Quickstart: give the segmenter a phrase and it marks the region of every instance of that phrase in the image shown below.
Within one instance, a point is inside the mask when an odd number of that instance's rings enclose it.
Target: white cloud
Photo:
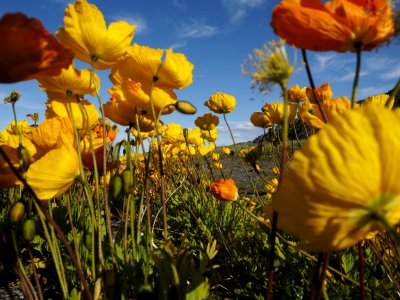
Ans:
[[[174,44],[173,44],[166,48],[172,48],[174,50],[185,47],[188,44],[185,42],[178,42]]]
[[[325,71],[327,67],[331,65],[334,60],[336,56],[336,54],[334,53],[327,53],[325,54],[315,54],[313,58],[317,64],[318,65],[314,68],[319,71],[317,72],[321,72]]]
[[[180,28],[180,32],[179,30],[178,35],[180,38],[205,38],[213,36],[217,34],[218,32],[217,28],[213,26],[209,25],[206,24],[204,20],[191,20],[191,22],[187,24],[183,24]]]
[[[234,127],[234,131],[254,131],[256,127],[250,122],[249,121],[247,122],[243,122],[235,125]]]
[[[338,77],[337,81],[341,82],[346,81],[353,81],[355,76],[355,72],[353,71],[351,72],[347,72],[345,75]],[[369,72],[360,72],[359,75],[360,77],[365,76],[369,74]]]
[[[244,20],[248,13],[248,10],[261,7],[261,6],[265,4],[267,2],[264,0],[222,0],[223,5],[227,8],[230,18],[230,22],[233,24],[238,25]]]
[[[184,10],[188,7],[187,6],[183,1],[179,0],[173,0],[173,5],[178,8]]]
[[[386,69],[391,66],[395,63],[395,60],[389,57],[381,56],[379,57],[375,55],[372,57],[368,58],[364,60],[364,64],[366,67],[367,68],[372,71],[378,71]]]
[[[386,80],[390,80],[397,79],[400,77],[400,65],[397,65],[397,66],[393,68],[390,70],[386,70],[381,73],[379,77],[382,79]]]
[[[120,21],[120,20],[128,22],[128,23],[133,25],[137,25],[137,27],[135,30],[135,34],[138,34],[146,32],[149,30],[147,23],[143,16],[136,14],[123,14],[121,15],[113,16],[110,18],[114,21]]]
[[[372,86],[361,88],[358,89],[357,98],[358,99],[364,99],[369,96],[385,93],[392,89],[394,87],[391,85],[382,85],[378,86],[375,86],[377,87]]]

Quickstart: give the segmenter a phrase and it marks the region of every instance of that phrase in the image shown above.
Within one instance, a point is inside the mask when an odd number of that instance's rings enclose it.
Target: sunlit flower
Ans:
[[[139,81],[145,86],[143,88],[148,94],[149,90],[148,90],[155,76],[156,78],[156,86],[172,89],[182,89],[191,84],[192,82],[192,72],[194,67],[192,63],[189,62],[184,54],[180,53],[174,53],[172,49],[164,50],[134,44],[128,48],[126,58],[114,67],[110,78],[114,84],[120,84],[124,80],[128,78],[132,80]]]
[[[68,140],[64,141],[60,134],[60,145],[58,148],[51,150],[32,164],[30,166],[26,174],[26,179],[28,183],[40,200],[48,200],[61,195],[68,190],[73,183],[75,179],[79,174],[79,160],[78,155],[73,145]]]
[[[367,1],[334,0],[322,3],[319,1],[314,1],[310,3],[298,0],[284,0],[274,8],[271,23],[276,34],[295,47],[317,51],[327,51],[332,50],[340,52],[350,51],[354,52],[359,45],[361,50],[370,50],[376,47],[377,45],[386,41],[393,35],[395,25],[390,1],[385,0]]]
[[[118,60],[122,59],[133,38],[136,25],[131,25],[124,21],[112,22],[107,29],[103,15],[94,4],[88,4],[86,0],[76,0],[75,4],[69,4],[65,11],[64,20],[64,27],[60,27],[58,32],[56,33],[61,42],[67,47],[71,48],[79,60],[92,64],[93,60],[95,68],[102,70],[111,68]]]
[[[300,88],[298,84],[295,84],[294,86],[289,89],[288,88],[287,94],[288,98],[288,102],[299,103],[304,101],[308,99],[308,97],[306,91],[307,88],[306,87]]]
[[[307,99],[312,103],[317,103],[317,100],[318,99],[318,101],[322,102],[326,100],[331,100],[333,95],[333,93],[329,82],[327,82],[320,87],[316,87],[314,91],[314,92],[313,92],[311,87],[307,87],[306,90]],[[316,98],[315,100],[314,93],[315,93]]]
[[[321,128],[325,126],[325,123],[323,119],[321,112],[316,104],[313,104],[308,101],[304,101],[299,107],[299,114],[301,119],[307,124],[316,128]],[[350,109],[350,102],[346,96],[342,96],[344,97],[340,97],[330,100],[326,100],[322,102],[322,107],[325,112],[328,119],[330,121],[340,114],[349,109]]]
[[[265,104],[262,108],[262,110],[266,116],[267,119],[269,119],[270,123],[279,125],[283,123],[284,111],[284,104],[281,102],[272,102],[274,103],[269,103]],[[297,110],[297,104],[291,103],[288,105],[289,111],[288,121],[289,123],[293,123],[296,116]]]
[[[385,94],[380,94],[378,95],[370,96],[365,99],[361,104],[361,106],[364,106],[374,104],[385,106],[389,98],[389,95]],[[387,108],[391,108],[393,107],[393,103],[391,103],[391,105]]]
[[[212,183],[211,182],[210,189],[212,194],[219,199],[223,201],[235,201],[239,198],[238,189],[233,179],[229,178],[230,179],[220,179]]]
[[[186,142],[189,144],[195,145],[199,146],[204,143],[204,140],[202,136],[202,131],[198,128],[196,127],[192,129],[188,129],[187,132]]]
[[[163,142],[168,143],[177,143],[184,142],[183,130],[180,124],[170,123],[163,128]]]
[[[45,114],[47,118],[51,118],[56,116],[68,118],[75,123],[77,129],[81,130],[82,135],[90,128],[98,122],[99,118],[99,114],[94,104],[93,104],[86,100],[82,100],[78,102],[75,98],[70,99],[69,104],[66,98],[61,98],[59,99],[49,99],[46,103],[47,108]],[[70,105],[71,111],[69,108]]]
[[[279,189],[273,198],[272,207],[267,208],[268,212],[277,211],[279,217],[278,226],[288,233],[292,234],[301,240],[305,248],[317,251],[329,251],[352,246],[372,231],[386,229],[382,221],[392,226],[400,220],[400,187],[398,180],[400,173],[400,144],[397,133],[393,128],[400,127],[400,111],[392,111],[376,104],[357,110],[349,110],[334,119],[316,134],[310,137],[300,150],[295,153]]]
[[[231,152],[230,148],[226,147],[222,147],[221,152],[226,155],[232,154],[231,153]]]
[[[262,128],[266,128],[270,127],[274,125],[266,114],[262,112],[255,112],[251,115],[250,120],[250,121],[254,126]]]
[[[218,125],[219,124],[219,120],[218,116],[216,116],[210,113],[207,113],[202,116],[197,118],[196,117],[195,123],[200,129],[205,130],[211,130],[215,129]]]
[[[56,75],[60,73],[62,68],[66,68],[72,63],[73,57],[72,51],[63,47],[43,26],[39,20],[33,18],[31,19],[20,13],[14,14],[7,14],[2,17],[0,21],[0,34],[1,38],[0,49],[0,82],[5,83],[10,83],[37,78],[46,75]]]
[[[208,141],[209,142],[213,142],[217,140],[218,138],[218,130],[216,129],[212,129],[214,130],[202,130],[201,133],[202,138]]]
[[[213,167],[216,169],[222,169],[223,167],[222,163],[217,161],[213,163]]]
[[[83,95],[88,94],[93,96],[97,93],[93,84],[91,71],[87,69],[81,70],[76,69],[72,63],[69,68],[61,71],[60,75],[52,76],[44,76],[38,79],[39,86],[42,90],[46,92],[47,96],[51,99],[55,98],[64,97],[68,94],[72,95],[76,94],[83,97]],[[100,88],[100,81],[97,75],[98,74],[94,74],[97,86],[97,88]]]
[[[209,100],[205,102],[205,106],[206,106],[212,111],[216,113],[224,114],[225,113],[229,113],[233,111],[236,105],[236,101],[235,96],[220,92],[215,92],[209,99]]]
[[[218,153],[212,153],[211,158],[213,161],[219,161],[220,158],[220,154]]]

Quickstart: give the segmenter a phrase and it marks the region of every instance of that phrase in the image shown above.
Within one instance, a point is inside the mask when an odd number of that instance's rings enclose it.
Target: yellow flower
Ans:
[[[221,152],[226,155],[229,155],[231,152],[230,148],[226,147],[222,147]]]
[[[372,104],[376,104],[385,106],[386,103],[389,98],[389,95],[385,94],[380,94],[378,95],[370,96],[365,99],[366,100],[361,103],[361,106],[371,105]],[[387,108],[391,108],[393,107],[393,103],[391,103],[391,105]]]
[[[305,123],[309,125],[318,128],[322,128],[325,124],[321,112],[316,104],[311,103],[307,100],[302,103],[299,107],[299,114],[301,118]],[[340,97],[330,100],[324,100],[322,103],[322,107],[325,112],[327,117],[329,121],[333,120],[338,114],[342,114],[346,110],[350,109],[350,102],[346,96],[342,96],[344,97]]]
[[[283,123],[284,105],[283,103],[279,102],[272,102],[274,103],[269,103],[264,105],[262,109],[262,110],[266,116],[267,120],[268,118],[272,124],[276,124],[278,125]],[[297,108],[297,104],[290,103],[289,106],[289,114],[288,121],[289,123],[293,123],[296,116]]]
[[[236,100],[234,96],[224,93],[220,92],[216,92],[210,97],[208,101],[205,102],[205,106],[206,106],[212,111],[216,113],[224,114],[225,113],[229,113],[233,111],[236,105]]]
[[[145,46],[134,44],[128,48],[127,55],[124,60],[114,67],[110,76],[111,80],[114,84],[120,83],[127,78],[140,81],[144,86],[145,91],[147,92],[155,76],[157,77],[156,86],[172,89],[182,89],[191,84],[192,82],[192,73],[194,66],[189,62],[184,54],[178,53],[174,53],[172,49],[165,50],[161,49],[157,49]],[[163,60],[164,53],[166,58]]]
[[[184,142],[183,130],[180,124],[170,123],[163,128],[163,142],[168,143],[179,143]]]
[[[66,98],[60,98],[58,99],[49,99],[46,104],[47,108],[45,114],[46,118],[50,118],[58,116],[68,118],[73,122],[74,121],[77,128],[81,130],[81,134],[87,132],[86,128],[90,128],[98,122],[99,118],[99,114],[94,104],[93,104],[86,100],[79,101],[74,98],[70,99],[71,111],[69,110],[69,106],[68,102]],[[82,112],[80,106],[82,106],[83,110]]]
[[[202,132],[199,128],[195,127],[195,128],[187,130],[187,135],[186,142],[189,144],[191,144],[199,146],[204,143],[204,140],[202,136]]]
[[[219,124],[219,120],[218,116],[216,116],[210,113],[207,113],[202,116],[197,118],[195,121],[196,126],[203,130],[211,130],[215,129],[218,125]]]
[[[314,94],[315,92],[315,94],[318,99],[318,101],[322,102],[326,100],[331,100],[333,95],[333,93],[331,89],[329,81],[320,87],[316,87],[313,94],[312,88],[311,87],[307,87],[306,89],[306,93],[308,100],[312,103],[317,103],[317,101],[314,96]]]
[[[75,4],[69,4],[65,11],[64,20],[64,26],[56,33],[61,42],[67,47],[72,49],[79,60],[90,64],[94,61],[94,67],[101,70],[108,69],[112,67],[118,60],[122,59],[134,35],[134,30],[137,25],[131,25],[124,21],[112,22],[107,29],[103,15],[94,4],[88,4],[86,0],[76,0]]]
[[[266,128],[270,127],[274,125],[266,114],[262,112],[254,112],[251,116],[250,118],[250,122],[255,126],[257,127]]]
[[[87,69],[81,70],[76,69],[72,63],[69,68],[61,71],[60,75],[52,76],[46,76],[38,78],[39,86],[42,90],[46,92],[48,98],[52,99],[54,98],[65,97],[68,93],[72,95],[76,94],[83,97],[84,94],[89,94],[93,96],[96,94],[95,88],[92,83],[91,71]],[[100,88],[100,82],[99,78],[96,73],[95,76],[96,83],[98,88]]]
[[[220,162],[214,162],[213,166],[214,166],[215,169],[222,169],[223,167],[222,163]]]
[[[213,161],[218,161],[220,158],[220,154],[218,153],[212,153],[211,157]]]
[[[297,103],[302,102],[308,99],[308,97],[306,91],[306,87],[300,88],[298,84],[296,84],[287,91],[288,95],[288,101],[290,102]]]
[[[218,138],[218,133],[217,129],[212,129],[214,130],[203,130],[202,129],[201,134],[202,132],[201,137],[210,142],[213,142],[217,140]]]
[[[400,173],[400,142],[395,129],[400,127],[400,111],[392,111],[380,106],[371,105],[359,110],[349,110],[334,119],[316,134],[311,137],[294,156],[285,175],[284,180],[273,199],[271,211],[276,210],[279,216],[278,227],[302,240],[304,248],[317,251],[329,251],[352,246],[372,231],[386,229],[380,220],[384,220],[391,226],[400,221],[400,187],[398,180]]]
[[[60,147],[49,151],[43,156],[32,164],[30,166],[26,174],[26,180],[40,200],[48,200],[61,195],[68,190],[73,183],[75,179],[79,174],[79,160],[78,155],[73,145],[68,141],[60,136]]]

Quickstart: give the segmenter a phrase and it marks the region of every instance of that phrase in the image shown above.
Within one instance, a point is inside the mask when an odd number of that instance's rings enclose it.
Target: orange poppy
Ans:
[[[239,197],[238,193],[238,189],[233,179],[229,178],[230,179],[221,179],[211,183],[210,189],[213,195],[223,201],[236,201]]]
[[[20,12],[15,14],[7,14],[2,17],[0,21],[0,34],[1,38],[0,49],[0,83],[10,83],[37,78],[46,75],[56,75],[60,74],[62,68],[67,68],[72,62],[74,56],[72,51],[63,47],[54,36],[45,29],[39,20],[27,17]]]
[[[317,0],[284,0],[274,8],[271,24],[276,34],[286,40],[286,42],[296,47],[316,51],[328,51],[332,50],[340,52],[344,52],[348,51],[355,52],[358,46],[362,50],[370,50],[376,47],[377,45],[386,41],[394,34],[395,24],[390,1],[384,0],[334,0],[323,3]]]

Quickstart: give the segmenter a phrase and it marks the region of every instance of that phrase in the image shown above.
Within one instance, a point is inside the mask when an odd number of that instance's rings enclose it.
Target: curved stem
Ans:
[[[400,89],[400,79],[399,79],[396,84],[390,95],[390,96],[385,105],[387,107],[391,108],[393,107],[396,95],[399,93]]]
[[[354,108],[355,105],[356,95],[358,84],[360,72],[361,64],[361,44],[358,43],[354,45],[356,50],[356,55],[357,59],[356,64],[355,76],[352,89],[351,106],[351,108]]]
[[[57,234],[63,243],[68,253],[69,254],[78,274],[80,280],[84,288],[85,294],[86,294],[86,298],[90,300],[93,299],[92,295],[88,287],[87,282],[83,273],[82,269],[77,262],[76,257],[65,236],[63,232],[58,225],[43,206],[37,196],[33,190],[27,182],[14,166],[6,154],[0,146],[0,154],[7,163],[17,178],[22,182],[26,189],[30,192],[34,199],[35,203],[43,214],[48,222],[52,225]]]
[[[322,106],[322,104],[319,98],[317,98],[315,91],[315,86],[311,72],[308,61],[305,49],[301,49],[302,53],[303,60],[306,70],[307,74],[312,90],[314,98],[320,111],[324,122],[327,123],[328,121],[327,115],[326,114]]]

